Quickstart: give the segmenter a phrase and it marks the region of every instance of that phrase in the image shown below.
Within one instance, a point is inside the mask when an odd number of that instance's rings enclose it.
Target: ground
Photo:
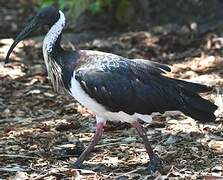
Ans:
[[[91,49],[109,52],[132,58],[143,58],[171,65],[173,70],[167,76],[203,83],[211,86],[215,89],[209,93],[202,94],[202,96],[216,103],[220,107],[216,112],[217,118],[216,122],[202,124],[182,115],[168,115],[156,116],[151,124],[142,124],[146,129],[151,143],[163,161],[163,167],[162,171],[151,176],[146,172],[146,165],[149,160],[142,143],[135,130],[127,124],[119,123],[108,123],[103,138],[89,158],[85,163],[85,168],[77,170],[73,168],[72,164],[88,144],[95,131],[95,119],[88,114],[72,97],[54,92],[48,79],[41,51],[41,43],[42,37],[32,37],[18,45],[11,57],[11,62],[5,67],[3,61],[12,39],[0,39],[0,121],[0,178],[5,179],[114,179],[167,179],[175,178],[180,179],[223,179],[223,97],[223,42],[222,25],[214,28],[208,27],[201,29],[194,23],[187,26],[173,25],[169,24],[165,26],[157,26],[145,31],[114,33],[103,33],[91,32],[80,34],[64,34],[63,47],[68,48]]]

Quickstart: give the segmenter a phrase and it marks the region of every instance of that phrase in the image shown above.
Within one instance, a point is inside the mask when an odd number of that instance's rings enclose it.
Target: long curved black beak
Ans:
[[[5,64],[9,62],[9,57],[13,50],[19,42],[26,38],[33,30],[37,29],[37,28],[41,25],[34,20],[36,19],[33,19],[18,35],[15,39],[13,43],[8,51],[5,61]]]

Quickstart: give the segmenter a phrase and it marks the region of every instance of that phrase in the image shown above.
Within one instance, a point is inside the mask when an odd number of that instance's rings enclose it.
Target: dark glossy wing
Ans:
[[[102,65],[98,64],[94,66],[92,64],[90,71],[88,68],[84,69],[77,70],[75,78],[80,82],[81,86],[87,94],[101,104],[111,111],[116,112],[123,111],[130,114],[138,113],[149,114],[153,112],[163,112],[167,110],[173,109],[176,107],[174,101],[170,102],[171,100],[168,95],[166,89],[165,81],[160,74],[166,70],[168,66],[160,65],[156,63],[148,65],[138,64],[138,62],[126,60],[127,59],[113,59],[115,60],[105,62],[104,60]],[[167,90],[171,91],[170,89]]]
[[[92,98],[112,112],[116,112],[123,111],[129,114],[139,113],[144,114],[149,114],[156,112],[164,113],[165,111],[178,110],[195,119],[202,121],[212,121],[216,118],[213,113],[218,107],[197,95],[197,91],[206,89],[208,90],[207,86],[182,81],[169,78],[161,75],[166,71],[170,71],[169,67],[165,65],[149,61],[147,62],[142,62],[142,60],[129,60],[118,56],[117,58],[96,62],[98,61],[88,63],[88,68],[77,69],[75,77],[85,92]]]

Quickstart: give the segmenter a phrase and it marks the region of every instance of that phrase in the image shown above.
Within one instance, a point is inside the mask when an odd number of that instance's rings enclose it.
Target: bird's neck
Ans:
[[[53,25],[52,26],[45,37],[43,43],[43,52],[44,58],[46,65],[47,67],[50,59],[50,56],[55,52],[60,51],[62,49],[60,45],[61,38],[63,27],[64,29],[65,23],[65,17],[63,13],[64,12],[59,11],[60,15],[60,17],[57,22]],[[48,67],[47,68],[48,70]]]
[[[61,52],[63,50],[60,45],[60,43],[62,31],[65,25],[65,18],[64,14],[60,11],[59,10],[60,16],[60,17],[57,22],[53,25],[52,26],[44,39],[43,44],[43,52],[44,60],[47,68],[48,74],[48,75],[53,85],[53,86],[56,91],[59,91],[62,86],[63,86],[62,75],[62,69],[61,64],[60,64],[58,59],[57,58],[57,54]]]

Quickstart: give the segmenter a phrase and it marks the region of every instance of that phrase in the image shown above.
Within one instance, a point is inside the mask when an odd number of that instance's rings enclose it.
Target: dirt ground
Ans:
[[[213,92],[202,94],[202,96],[216,103],[220,107],[216,112],[217,118],[216,122],[203,124],[183,115],[168,115],[156,116],[151,124],[143,124],[146,129],[151,143],[163,161],[163,171],[152,176],[147,173],[146,167],[149,160],[141,140],[136,133],[128,124],[116,123],[108,123],[102,139],[88,160],[84,162],[85,168],[76,170],[71,165],[88,144],[94,133],[95,117],[89,117],[85,110],[71,97],[67,95],[54,93],[48,79],[42,55],[41,44],[42,37],[33,37],[24,41],[18,45],[11,57],[12,62],[5,67],[3,62],[12,39],[6,39],[6,32],[0,41],[0,148],[0,179],[113,179],[123,180],[130,179],[223,179],[223,32],[223,27],[219,25],[214,28],[210,27],[200,30],[195,23],[191,24],[182,26],[170,24],[165,26],[156,26],[146,31],[118,33],[103,33],[103,35],[92,32],[84,34],[64,34],[63,46],[68,49],[74,48],[99,50],[113,53],[132,58],[143,58],[172,65],[172,72],[167,76],[203,83],[214,87]],[[10,38],[17,30],[8,32]]]

